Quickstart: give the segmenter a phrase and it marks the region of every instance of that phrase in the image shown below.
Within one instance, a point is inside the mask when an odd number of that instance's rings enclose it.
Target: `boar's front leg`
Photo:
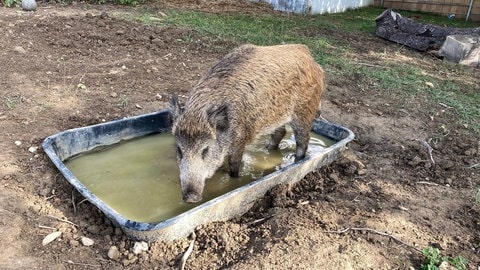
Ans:
[[[230,153],[228,157],[229,172],[231,177],[238,177],[239,175],[240,167],[244,150],[246,145],[245,142],[241,142],[237,144],[236,144]]]
[[[294,134],[296,142],[296,148],[295,161],[298,161],[304,158],[306,154],[309,141],[310,137],[310,134],[311,124],[308,124],[294,121],[293,123],[292,121],[292,127]]]
[[[268,150],[272,150],[276,149],[281,141],[285,135],[286,134],[286,130],[285,126],[282,126],[278,128],[274,130],[274,131],[271,135],[271,139],[267,147]]]

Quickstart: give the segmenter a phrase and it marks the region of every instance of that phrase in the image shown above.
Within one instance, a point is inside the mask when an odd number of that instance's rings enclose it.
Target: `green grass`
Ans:
[[[460,256],[453,258],[446,256],[440,256],[440,252],[438,248],[428,247],[422,250],[425,257],[425,264],[421,264],[420,270],[439,270],[439,266],[443,263],[447,263],[456,269],[461,270],[467,270],[467,260]]]
[[[174,25],[195,30],[204,38],[214,40],[225,40],[234,44],[249,43],[260,45],[271,45],[285,43],[303,43],[310,48],[315,58],[326,70],[330,79],[344,85],[353,85],[361,89],[375,89],[379,95],[391,95],[403,98],[421,98],[435,106],[440,103],[453,108],[459,114],[459,121],[480,133],[480,94],[477,89],[479,82],[471,75],[475,70],[446,63],[438,63],[438,74],[428,74],[421,66],[416,65],[409,60],[393,59],[387,52],[373,52],[369,56],[379,60],[375,64],[377,68],[359,65],[358,61],[363,61],[361,55],[357,61],[351,57],[358,54],[351,43],[342,37],[347,36],[370,35],[374,40],[375,19],[384,9],[369,7],[334,14],[316,15],[311,16],[286,14],[281,15],[265,14],[220,14],[181,10],[166,10],[167,17],[158,20],[147,14],[140,18],[143,22],[162,25]],[[414,12],[399,11],[405,17],[412,17],[422,22],[451,27],[477,27],[478,25],[462,20],[450,20],[445,16]],[[401,56],[405,48],[399,47],[397,54]],[[472,77],[472,82],[460,79]],[[449,78],[439,74],[451,74]],[[434,86],[428,86],[427,82]]]
[[[425,75],[422,69],[408,63],[396,63],[392,64],[387,62],[386,65],[389,68],[380,68],[374,69],[366,67],[360,67],[361,72],[369,80],[364,83],[378,89],[380,94],[384,94],[406,98],[421,98],[429,101],[436,106],[440,104],[446,108],[454,109],[459,117],[459,122],[468,127],[480,134],[480,94],[477,84],[462,81],[457,78],[447,78],[439,79],[430,75]],[[457,70],[452,72],[452,74],[459,74],[458,78],[469,77],[467,72],[476,72],[470,69],[465,72],[461,72],[461,67]]]

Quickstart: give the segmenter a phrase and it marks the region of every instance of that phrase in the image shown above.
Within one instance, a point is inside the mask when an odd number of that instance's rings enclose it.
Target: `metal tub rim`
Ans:
[[[347,128],[315,118],[312,129],[313,132],[332,138],[337,142],[321,151],[316,152],[299,161],[210,200],[171,218],[157,222],[138,222],[127,219],[113,209],[85,187],[65,165],[64,161],[80,153],[89,151],[99,146],[114,144],[126,140],[161,132],[170,132],[171,120],[168,109],[161,111],[78,128],[69,129],[50,136],[45,139],[42,145],[44,151],[70,184],[80,192],[87,200],[98,208],[117,226],[121,227],[128,236],[136,240],[152,241],[163,240],[168,241],[188,236],[197,226],[216,221],[224,221],[247,212],[256,200],[262,197],[269,190],[280,183],[292,184],[302,179],[308,172],[329,164],[336,159],[345,148],[347,143],[353,140],[354,136],[353,132]],[[81,143],[81,147],[76,144]]]

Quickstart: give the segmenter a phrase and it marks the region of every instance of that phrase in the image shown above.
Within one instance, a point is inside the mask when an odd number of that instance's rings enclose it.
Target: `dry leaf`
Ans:
[[[42,245],[44,246],[55,240],[57,238],[63,233],[59,231],[55,231],[57,232],[53,232],[47,235],[42,241]]]

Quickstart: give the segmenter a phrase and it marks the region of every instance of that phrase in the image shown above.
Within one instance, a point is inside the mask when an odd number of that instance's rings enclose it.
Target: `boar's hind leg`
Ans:
[[[286,129],[285,126],[282,126],[278,128],[271,134],[271,139],[267,147],[268,150],[273,150],[277,148],[281,140],[282,140],[286,133]]]
[[[295,138],[296,142],[296,148],[295,161],[299,161],[305,157],[310,137],[310,134],[311,124],[309,124],[303,123],[299,121],[294,121],[291,123]]]

